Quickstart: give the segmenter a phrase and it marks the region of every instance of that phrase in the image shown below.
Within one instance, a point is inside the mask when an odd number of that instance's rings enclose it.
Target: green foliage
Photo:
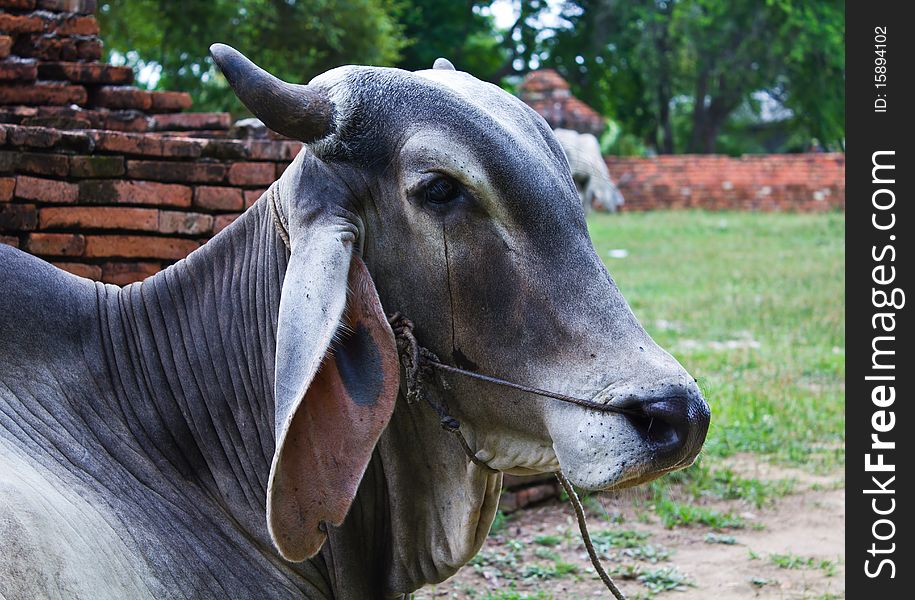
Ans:
[[[521,577],[525,579],[551,579],[565,577],[576,573],[578,569],[575,565],[561,561],[557,561],[552,564],[548,565],[533,564],[527,565],[522,569]]]
[[[225,42],[237,47],[273,74],[292,82],[303,82],[333,67],[348,63],[390,65],[398,60],[405,42],[399,18],[404,7],[398,0],[308,0],[184,0],[180,2],[162,2],[158,0],[107,0],[100,5],[99,15],[109,60],[121,61],[141,70],[145,67],[159,68],[160,77],[155,83],[156,88],[188,91],[193,95],[196,109],[244,111],[214,67],[207,48],[214,42]]]
[[[733,153],[806,149],[813,139],[830,148],[844,147],[844,3],[840,0],[571,0],[560,4],[541,0],[513,0],[516,20],[504,30],[497,27],[491,13],[492,0],[445,2],[437,0],[218,0],[104,0],[99,12],[109,60],[133,66],[158,88],[190,91],[197,109],[244,111],[206,56],[210,43],[228,41],[281,78],[299,83],[342,63],[393,65],[412,70],[429,68],[439,55],[450,59],[460,69],[510,89],[529,68],[554,67],[569,79],[574,92],[612,120],[612,131],[602,140],[604,149],[613,154],[684,151]],[[784,108],[777,120],[764,115],[773,104]]]
[[[559,536],[551,535],[539,535],[534,538],[534,542],[537,544],[548,547],[554,547],[560,545],[562,541]]]
[[[687,469],[672,473],[662,480],[654,482],[652,486],[656,490],[675,484],[695,499],[709,498],[725,500],[743,500],[757,508],[770,504],[776,498],[792,493],[796,483],[791,479],[763,480],[755,478],[745,478],[738,475],[730,468],[711,469],[706,460],[701,459]]]
[[[396,66],[410,70],[430,69],[436,58],[443,57],[452,61],[458,69],[466,71],[484,79],[493,79],[509,58],[509,53],[502,40],[497,34],[492,17],[484,14],[481,9],[489,5],[488,1],[472,0],[468,2],[442,2],[438,0],[411,0],[409,8],[403,11],[401,22],[408,41]]]
[[[497,510],[496,514],[492,523],[490,530],[490,534],[493,535],[497,534],[504,530],[508,521],[508,518],[505,513],[501,510]]]
[[[646,587],[651,594],[655,594],[671,590],[684,591],[695,584],[675,567],[671,566],[657,569],[648,569],[638,564],[627,564],[613,568],[611,575],[626,580],[636,580]]]
[[[813,557],[796,555],[788,553],[786,554],[772,554],[769,556],[770,562],[782,569],[821,569],[828,578],[836,575],[837,565],[835,561]]]
[[[658,499],[655,503],[655,509],[663,525],[668,528],[683,526],[703,525],[717,530],[745,528],[746,524],[740,517],[730,512],[723,512],[694,504],[677,502],[665,497]]]
[[[844,145],[844,3],[828,0],[805,2],[798,0],[738,0],[726,3],[719,0],[579,0],[569,18],[571,25],[545,40],[544,61],[568,77],[576,93],[661,153],[689,151],[698,152],[791,149],[804,149],[813,137],[832,148]],[[786,126],[767,133],[773,122],[764,120],[758,93],[793,111]]]
[[[711,532],[705,535],[704,539],[705,543],[714,544],[733,545],[737,543],[735,536],[724,534]]]
[[[617,529],[605,530],[594,531],[591,535],[595,550],[600,554],[607,554],[611,549],[624,548],[636,548],[642,545],[645,540],[649,537],[649,533],[633,530]]]

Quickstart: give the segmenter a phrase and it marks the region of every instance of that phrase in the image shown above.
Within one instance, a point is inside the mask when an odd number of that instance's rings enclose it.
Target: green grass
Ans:
[[[830,560],[811,557],[800,556],[788,553],[790,554],[771,554],[769,557],[770,562],[782,569],[819,569],[823,571],[825,575],[831,577],[835,575],[837,567],[837,562]]]
[[[707,460],[700,459],[688,469],[672,473],[661,482],[655,482],[652,489],[655,496],[662,492],[671,484],[677,484],[680,490],[694,499],[708,498],[724,500],[742,500],[757,508],[770,504],[777,498],[792,493],[795,489],[796,482],[791,479],[761,480],[756,478],[741,477],[730,468],[712,468]]]
[[[714,544],[733,545],[737,543],[735,536],[712,532],[705,535],[704,539],[705,543]]]
[[[677,590],[682,591],[695,585],[692,581],[675,567],[664,567],[656,569],[648,569],[641,565],[635,564],[628,564],[617,567],[612,570],[612,575],[625,580],[636,580],[648,589],[651,595],[666,591]]]
[[[844,460],[844,214],[806,215],[683,211],[592,215],[588,223],[597,250],[641,322],[659,344],[673,353],[697,379],[712,409],[712,423],[704,452],[719,457],[743,451],[766,454],[778,460],[806,466],[836,466]],[[610,249],[627,249],[627,258],[609,258]]]
[[[645,540],[649,537],[650,533],[632,530],[620,529],[613,530],[600,530],[591,532],[592,541],[596,550],[600,553],[607,553],[610,549],[623,548],[636,548],[642,545]]]
[[[534,538],[535,543],[543,546],[552,547],[557,546],[561,544],[562,540],[559,536],[553,535],[539,535]]]
[[[668,498],[662,498],[655,503],[655,511],[660,518],[663,525],[668,528],[700,525],[712,528],[717,531],[728,529],[741,529],[747,526],[742,518],[730,512],[723,512],[703,506],[673,501]]]

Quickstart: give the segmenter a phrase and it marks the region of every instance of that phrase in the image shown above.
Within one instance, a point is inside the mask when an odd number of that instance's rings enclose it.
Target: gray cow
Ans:
[[[554,133],[568,160],[572,176],[580,195],[583,207],[586,212],[592,208],[609,212],[616,212],[624,203],[623,196],[609,174],[598,140],[594,135],[567,129],[557,128]]]
[[[12,248],[0,246],[0,592],[3,598],[392,598],[449,577],[480,549],[495,514],[502,474],[564,471],[572,482],[588,490],[631,486],[692,463],[704,439],[710,413],[691,376],[641,328],[592,248],[566,159],[546,123],[517,99],[440,61],[434,70],[412,73],[387,68],[342,67],[323,74],[306,86],[282,83],[227,46],[214,46],[213,55],[242,101],[271,128],[310,144],[253,207],[201,249],[147,281],[121,288],[76,277]],[[418,341],[452,365],[629,408],[635,416],[600,412],[446,373],[426,388],[432,400],[455,416],[477,462],[472,462],[428,406],[403,399],[395,339],[384,315],[398,310],[413,319]]]

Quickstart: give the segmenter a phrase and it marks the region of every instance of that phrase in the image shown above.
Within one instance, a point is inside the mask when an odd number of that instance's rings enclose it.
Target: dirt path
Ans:
[[[749,598],[826,600],[844,598],[845,549],[844,544],[845,495],[840,475],[820,476],[758,462],[752,455],[731,458],[726,465],[742,476],[771,480],[789,478],[796,479],[795,493],[776,499],[771,506],[755,510],[742,501],[703,502],[704,507],[740,515],[747,527],[718,531],[698,525],[668,529],[630,497],[600,498],[600,507],[591,502],[590,519],[592,533],[610,545],[604,545],[605,567],[618,570],[615,579],[629,598],[668,598],[672,600],[724,600]],[[598,598],[607,595],[590,565],[568,505],[553,503],[516,513],[497,534],[492,534],[478,557],[446,583],[428,587],[415,595],[417,599],[446,598],[469,598],[494,600]]]

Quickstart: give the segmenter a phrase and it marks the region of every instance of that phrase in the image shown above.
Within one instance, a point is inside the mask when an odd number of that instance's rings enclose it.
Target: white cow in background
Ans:
[[[624,202],[624,198],[611,178],[602,155],[597,138],[589,133],[581,133],[568,129],[556,128],[554,132],[567,157],[574,180],[586,212],[591,208],[614,213]]]

